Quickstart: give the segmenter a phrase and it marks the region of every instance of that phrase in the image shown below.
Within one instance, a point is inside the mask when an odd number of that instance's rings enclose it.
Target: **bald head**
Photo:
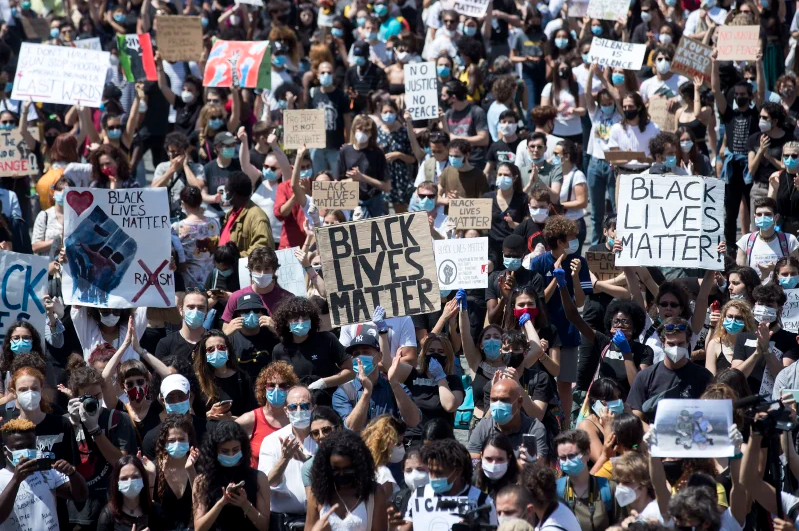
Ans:
[[[521,398],[523,390],[520,384],[516,380],[509,378],[503,378],[493,385],[490,392],[491,401],[499,400],[513,403]]]

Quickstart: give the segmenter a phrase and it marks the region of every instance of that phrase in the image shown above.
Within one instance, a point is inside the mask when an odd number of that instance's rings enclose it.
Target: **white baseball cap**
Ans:
[[[161,395],[165,398],[172,392],[177,390],[182,392],[187,395],[190,393],[190,385],[188,379],[179,374],[172,374],[163,379],[160,388]]]

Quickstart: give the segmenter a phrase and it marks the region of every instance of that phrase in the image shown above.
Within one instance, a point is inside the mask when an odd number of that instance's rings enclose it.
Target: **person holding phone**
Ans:
[[[160,515],[161,508],[159,504],[153,503],[151,497],[151,489],[154,482],[155,470],[155,465],[147,459],[145,463],[136,456],[124,455],[114,466],[110,474],[108,493],[108,503],[100,514],[97,526],[97,531],[158,531],[162,530]]]
[[[193,355],[193,366],[199,382],[203,401],[208,409],[206,416],[209,420],[232,420],[255,408],[256,404],[252,391],[251,379],[248,374],[239,368],[230,339],[219,330],[210,330],[196,346]]]

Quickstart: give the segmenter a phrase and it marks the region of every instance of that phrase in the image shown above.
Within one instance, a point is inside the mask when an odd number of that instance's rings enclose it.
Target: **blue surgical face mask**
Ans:
[[[287,60],[287,56],[282,54],[280,55],[276,55],[272,57],[272,64],[277,67],[282,67],[286,64]]]
[[[422,198],[419,202],[419,206],[421,210],[428,212],[432,211],[435,207],[435,201],[431,198]]]
[[[579,242],[576,238],[569,241],[569,245],[567,253],[570,254],[574,254],[578,251],[579,247]]]
[[[615,414],[621,414],[624,410],[624,404],[622,399],[616,399],[618,400],[607,401],[607,407],[611,412]]]
[[[504,425],[513,419],[513,409],[512,404],[499,401],[492,401],[490,404],[490,413],[498,425]]]
[[[286,100],[277,100],[278,106],[281,110],[283,110],[287,109],[288,103]]]
[[[219,275],[220,276],[224,278],[229,278],[234,273],[234,269],[232,268],[227,270],[222,270],[216,269]]]
[[[725,317],[723,321],[723,325],[726,331],[733,334],[736,334],[742,331],[745,325],[744,320],[736,319]]]
[[[604,104],[601,108],[602,113],[607,116],[613,114],[616,109],[616,105],[610,105],[604,106]]]
[[[332,28],[331,29],[331,33],[333,37],[340,38],[344,36],[344,30],[340,28],[336,28],[334,27]]]
[[[566,38],[555,38],[554,41],[555,44],[558,49],[565,49],[568,44],[568,39]]]
[[[370,42],[377,40],[378,36],[378,32],[371,32],[366,35],[366,39],[369,43]],[[393,49],[389,51],[393,54]],[[386,50],[388,54],[389,50]]]
[[[592,26],[591,29],[591,31],[593,35],[598,36],[602,35],[603,31],[603,30],[602,26]]]
[[[201,24],[203,28],[207,28],[209,23],[209,22],[208,18],[204,17],[202,17],[201,20]]]
[[[451,72],[450,67],[446,65],[440,65],[438,66],[437,67],[437,72],[438,76],[443,77],[449,77]]]
[[[10,131],[14,129],[14,127],[15,127],[13,123],[8,123],[6,124],[0,124],[0,130],[6,131]]]
[[[217,368],[224,366],[228,360],[228,352],[225,350],[217,350],[210,353],[206,353],[206,360],[212,367]]]
[[[447,481],[449,479],[445,477],[443,478],[429,478],[429,483],[431,487],[436,494],[444,494],[448,492],[453,488],[454,482]]]
[[[522,259],[517,257],[503,257],[503,263],[506,269],[512,271],[516,271],[521,268],[522,263]]]
[[[262,168],[262,174],[264,178],[268,181],[272,182],[278,179],[278,172],[271,168]]]
[[[266,396],[267,400],[272,406],[279,407],[283,407],[286,401],[288,392],[279,388],[274,388],[276,389],[266,390]]]
[[[551,164],[556,166],[562,164],[562,159],[561,157],[556,155],[552,155],[551,160]]]
[[[760,216],[755,218],[755,224],[759,229],[764,230],[769,230],[773,225],[775,219],[771,216]]]
[[[582,460],[581,456],[575,456],[574,458],[565,460],[560,459],[561,470],[565,473],[570,476],[575,476],[580,474],[585,467],[585,464]]]
[[[686,153],[690,152],[694,144],[692,140],[688,140],[686,141],[681,141],[680,143],[680,147],[682,152]]]
[[[121,138],[122,134],[122,130],[120,129],[108,129],[107,134],[108,138],[115,140]]]
[[[483,341],[483,350],[486,356],[490,360],[494,360],[498,359],[501,355],[501,340],[497,338],[488,338]]]
[[[455,168],[458,169],[462,167],[464,163],[464,157],[450,156],[449,155],[448,161],[449,159],[449,164]]]
[[[13,83],[11,82],[7,82],[5,86],[5,91],[8,95],[9,94],[12,92],[13,88]]]
[[[778,276],[779,285],[785,289],[792,289],[796,287],[799,282],[799,276],[788,276],[786,277],[782,276]]]
[[[464,26],[463,33],[467,36],[475,36],[477,33],[477,27],[475,26]]]
[[[300,177],[303,179],[309,179],[313,177],[313,169],[308,169],[304,170],[300,170]]]
[[[31,8],[32,2],[28,1],[24,1],[20,3],[23,10],[30,10]]]
[[[11,461],[14,466],[18,465],[20,460],[24,457],[28,459],[36,459],[37,455],[37,449],[32,449],[10,450],[6,447],[6,450],[12,454]]]
[[[783,159],[784,166],[785,164],[786,169],[791,170],[796,170],[799,166],[799,158],[785,157]]]
[[[513,185],[513,178],[510,176],[498,176],[496,179],[496,186],[502,190],[506,190],[510,189]]]
[[[383,4],[377,4],[373,6],[373,10],[375,14],[379,17],[385,16],[388,12],[388,8],[387,5]]]
[[[184,321],[189,328],[197,328],[201,327],[205,318],[205,312],[200,310],[192,309],[184,311]]]
[[[127,16],[123,13],[114,13],[113,16],[114,21],[121,24],[121,23],[125,22]]]
[[[624,74],[620,73],[614,72],[611,77],[612,82],[614,86],[618,86],[623,84],[625,80],[625,78]]]
[[[259,324],[260,315],[253,311],[250,312],[242,316],[243,320],[243,324],[244,328],[253,329],[258,328]]]
[[[388,125],[392,125],[396,120],[396,114],[394,113],[385,113],[381,114],[381,120]]]
[[[219,130],[224,124],[224,119],[219,118],[215,118],[210,120],[209,120],[208,124],[211,129],[215,130]]]
[[[54,199],[55,203],[59,205],[63,205],[64,201],[64,192],[62,191],[56,191],[58,192],[54,192]]]
[[[364,371],[367,376],[373,372],[374,368],[373,358],[370,356],[366,356],[362,355],[355,359],[360,359]],[[359,371],[357,363],[353,362],[355,374],[359,373]]]
[[[118,480],[118,489],[126,498],[133,499],[138,497],[144,486],[143,479],[141,478],[133,478],[129,480]]]
[[[607,237],[608,246],[612,249],[615,243],[615,238],[609,237]]]
[[[333,83],[333,77],[331,73],[325,72],[319,74],[319,78],[320,84],[324,87],[328,87],[332,85]]]
[[[218,454],[217,457],[218,462],[224,467],[233,467],[237,465],[241,461],[242,455],[241,450],[235,454],[231,456],[223,454]]]
[[[190,409],[190,405],[189,400],[184,400],[186,401],[175,403],[169,403],[165,402],[165,407],[167,414],[174,414],[183,415],[187,413]]]
[[[10,344],[11,352],[18,355],[21,354],[25,354],[31,352],[32,348],[32,339],[24,339],[14,340],[12,339]]]
[[[581,55],[583,61],[586,65],[590,64],[590,55],[587,53]]]
[[[302,337],[308,334],[310,330],[311,324],[310,320],[301,320],[303,321],[289,323],[290,330],[293,335]]]
[[[178,441],[174,442],[170,442],[166,444],[166,449],[169,454],[172,458],[179,459],[185,456],[189,452],[190,448],[190,443],[183,441]]]
[[[58,38],[60,34],[60,30],[57,28],[51,28],[50,31],[50,37],[54,39],[56,39]]]
[[[666,156],[665,159],[665,165],[670,168],[674,169],[677,165],[677,159],[676,155],[672,155],[670,156]]]
[[[225,158],[231,159],[235,158],[237,153],[237,149],[234,147],[224,147],[222,150],[222,156]]]
[[[354,56],[354,61],[357,66],[361,66],[365,65],[367,61],[365,56]]]
[[[357,17],[356,20],[357,27],[362,27],[365,23],[367,19],[365,18],[367,17]]]

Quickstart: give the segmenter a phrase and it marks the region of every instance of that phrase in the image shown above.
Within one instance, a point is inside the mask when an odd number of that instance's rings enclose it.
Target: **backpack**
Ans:
[[[592,480],[596,481],[597,485],[599,488],[600,497],[605,507],[606,512],[609,516],[613,514],[614,506],[614,499],[611,490],[609,480],[602,477],[592,476]],[[566,500],[566,491],[568,480],[568,476],[564,476],[556,480],[557,492],[558,498],[568,505],[573,512],[573,500]]]
[[[474,406],[474,401],[471,376],[466,375],[461,376],[464,390],[464,401],[458,408],[455,417],[454,424],[454,428],[459,429],[468,429],[473,416]]]
[[[747,264],[751,266],[751,255],[759,232],[755,231],[750,234],[747,243],[745,252]],[[779,241],[781,251],[783,257],[788,256],[790,253],[788,246],[787,238],[784,232],[780,231],[776,231],[776,234]]]

